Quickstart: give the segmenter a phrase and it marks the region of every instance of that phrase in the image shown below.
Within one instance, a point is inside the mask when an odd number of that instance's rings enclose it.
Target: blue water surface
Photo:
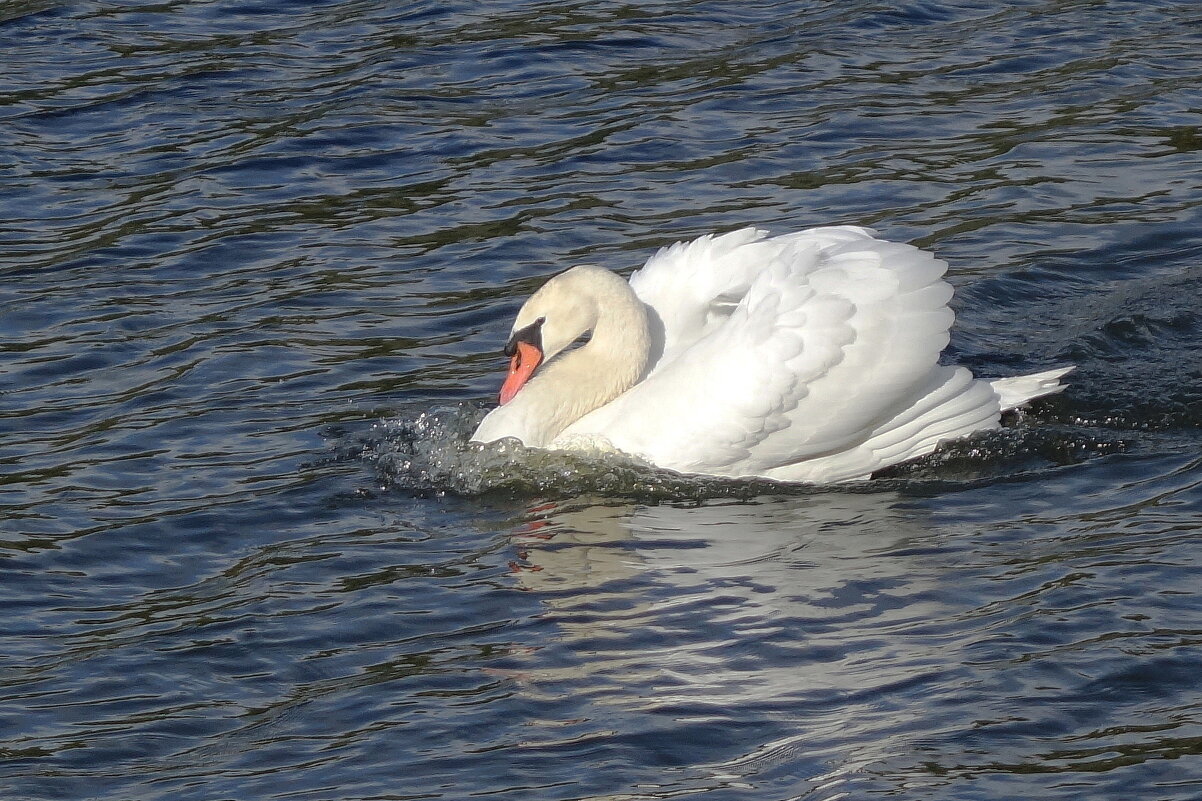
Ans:
[[[0,5],[0,650],[0,798],[158,801],[496,799],[547,801],[922,799],[1196,799],[1202,796],[1202,358],[1202,9],[1188,1],[834,2],[528,2],[111,3],[16,0]],[[947,357],[989,377],[1077,364],[1069,390],[985,435],[852,487],[821,488],[707,481],[550,455],[473,453],[461,444],[501,382],[500,349],[518,305],[545,277],[582,260],[629,272],[663,244],[753,224],[781,232],[828,223],[865,225],[948,259],[958,319]]]

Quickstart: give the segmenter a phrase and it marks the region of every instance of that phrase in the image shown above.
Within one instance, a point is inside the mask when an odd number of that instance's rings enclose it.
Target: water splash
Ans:
[[[1082,429],[1076,426],[1051,424],[1044,420],[1029,422],[1025,412],[1007,417],[1002,428],[943,443],[932,454],[879,470],[874,476],[878,480],[883,478],[903,480],[909,483],[932,481],[952,481],[972,484],[1044,471],[1128,451],[1132,448],[1132,441],[1120,432]]]
[[[378,421],[363,433],[355,436],[340,448],[344,457],[362,459],[373,466],[382,485],[420,494],[486,495],[490,493],[561,498],[585,494],[627,498],[643,501],[700,501],[713,498],[736,498],[820,492],[878,492],[906,488],[922,491],[936,487],[966,487],[984,481],[1067,465],[1125,450],[1128,444],[1120,437],[1105,437],[1076,428],[1028,421],[1025,416],[1014,416],[1006,428],[942,445],[934,454],[880,471],[873,480],[822,486],[777,482],[764,479],[731,479],[683,474],[656,468],[619,454],[596,455],[526,448],[513,439],[486,444],[468,441],[486,409],[465,403]]]
[[[497,492],[560,498],[586,494],[629,498],[644,501],[698,501],[710,498],[750,498],[766,494],[791,494],[813,491],[813,487],[762,480],[739,480],[681,474],[652,467],[618,453],[601,456],[526,448],[513,439],[485,444],[468,441],[485,410],[469,403],[423,411],[415,416],[381,420],[342,451],[372,463],[383,485],[420,493],[449,493],[472,496]]]

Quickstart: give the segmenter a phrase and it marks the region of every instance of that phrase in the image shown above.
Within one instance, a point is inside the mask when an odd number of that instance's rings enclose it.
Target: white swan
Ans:
[[[865,478],[880,468],[929,453],[942,441],[997,427],[1001,412],[1064,389],[1059,381],[1072,367],[992,381],[975,379],[966,368],[938,365],[954,315],[947,305],[953,290],[941,279],[947,264],[914,247],[875,239],[870,229],[830,226],[774,237],[752,228],[663,248],[627,281],[600,267],[576,266],[552,278],[521,307],[505,352],[513,358],[498,407],[485,416],[471,439],[483,443],[514,436],[528,447],[620,451],[657,466],[687,473],[814,482]],[[568,347],[588,333],[588,341],[573,349]]]

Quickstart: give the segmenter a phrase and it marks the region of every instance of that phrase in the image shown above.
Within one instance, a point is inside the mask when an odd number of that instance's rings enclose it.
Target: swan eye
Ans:
[[[511,335],[504,348],[504,355],[511,357],[515,354],[519,343],[525,343],[535,346],[541,353],[542,345],[541,327],[545,321],[545,317],[540,317],[534,322],[516,331]]]

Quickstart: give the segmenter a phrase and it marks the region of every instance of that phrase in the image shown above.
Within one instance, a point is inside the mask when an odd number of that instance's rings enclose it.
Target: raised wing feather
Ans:
[[[953,316],[946,304],[952,290],[940,279],[947,265],[916,248],[875,240],[864,229],[818,229],[769,239],[756,230],[711,239],[704,247],[713,250],[708,266],[693,270],[699,287],[681,285],[686,279],[677,271],[675,292],[658,267],[676,256],[671,248],[656,255],[631,282],[665,322],[664,357],[647,379],[612,403],[583,417],[564,432],[566,438],[602,435],[615,447],[671,469],[731,475],[767,475],[789,471],[790,465],[858,447],[927,392]],[[725,315],[712,309],[715,297],[731,308]],[[730,265],[732,275],[723,283],[722,264]]]
[[[848,226],[815,229],[785,236],[772,237],[764,230],[747,228],[721,235],[706,235],[689,242],[679,242],[658,251],[630,279],[630,285],[639,297],[653,311],[653,361],[651,371],[669,364],[685,350],[726,322],[767,266],[779,258],[783,250],[802,240],[822,246],[872,235],[868,229]]]

